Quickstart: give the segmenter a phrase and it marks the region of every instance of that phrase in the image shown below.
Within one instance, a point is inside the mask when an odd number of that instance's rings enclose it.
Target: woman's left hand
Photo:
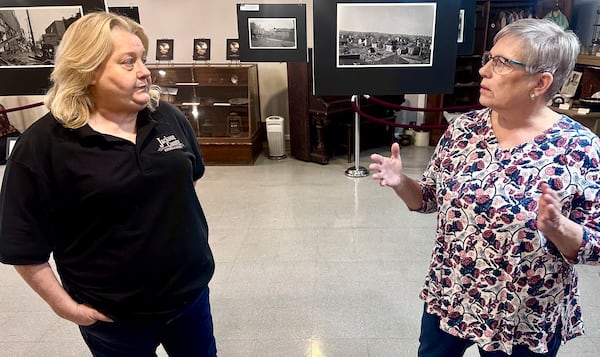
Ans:
[[[542,183],[540,187],[542,194],[540,197],[538,206],[537,229],[559,249],[566,258],[572,262],[576,260],[580,248],[583,240],[583,228],[577,223],[562,215],[561,210],[561,206],[558,195],[548,184]]]
[[[542,194],[539,200],[538,216],[537,221],[537,227],[543,234],[549,238],[556,235],[560,230],[561,218],[563,217],[560,211],[561,207],[557,193],[553,190],[550,187],[547,183],[542,183],[540,187]]]

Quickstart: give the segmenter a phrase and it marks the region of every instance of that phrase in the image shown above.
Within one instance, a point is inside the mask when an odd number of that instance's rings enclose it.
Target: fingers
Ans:
[[[371,161],[378,163],[379,163],[385,158],[381,155],[377,154],[372,154],[370,157]]]
[[[109,317],[99,312],[97,312],[95,316],[96,320],[104,321],[105,322],[113,322],[113,320]]]
[[[397,159],[399,158],[400,154],[400,147],[398,143],[393,143],[391,147],[391,157]]]

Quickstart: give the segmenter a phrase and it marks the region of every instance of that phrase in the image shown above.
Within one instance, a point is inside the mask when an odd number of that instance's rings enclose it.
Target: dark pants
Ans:
[[[110,323],[99,321],[91,326],[80,326],[81,333],[93,356],[98,357],[155,357],[157,346],[161,343],[170,357],[216,357],[216,344],[213,332],[213,327],[209,299],[209,288],[202,291],[195,301],[188,306],[180,315],[166,322],[134,325],[114,322]]]
[[[420,344],[418,351],[418,357],[462,357],[468,347],[472,346],[475,342],[453,336],[443,331],[439,327],[440,320],[439,316],[427,313],[424,309],[421,324],[421,333],[419,338]],[[524,346],[520,345],[514,346],[511,356],[499,351],[491,352],[484,351],[479,348],[480,357],[556,357],[561,343],[560,334],[561,327],[558,325],[557,332],[548,344],[549,351],[544,354],[535,353]]]

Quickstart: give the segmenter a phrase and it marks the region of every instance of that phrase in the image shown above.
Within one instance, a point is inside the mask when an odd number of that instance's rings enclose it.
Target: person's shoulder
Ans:
[[[172,122],[176,122],[180,124],[187,121],[187,119],[182,111],[178,107],[173,104],[164,101],[160,101],[158,106],[156,107],[154,112],[150,114],[155,120],[159,121]]]
[[[573,132],[574,136],[581,137],[587,137],[591,139],[596,138],[597,140],[597,135],[589,128],[585,126],[580,122],[566,115],[562,114],[559,120],[556,125],[560,132]]]
[[[34,140],[44,140],[44,138],[48,138],[53,131],[58,127],[63,127],[52,114],[53,113],[49,112],[44,115],[35,121],[28,127],[24,131],[21,136],[22,141],[30,137]]]
[[[592,131],[592,130],[576,120],[568,116],[563,114],[555,126],[557,129],[550,133],[558,140],[568,139],[569,147],[574,150],[587,150],[591,155],[591,151],[595,151],[596,155],[600,155],[600,139],[597,134]],[[585,149],[586,147],[591,148],[593,149]]]
[[[179,108],[173,104],[165,101],[160,100],[158,107],[157,105],[155,111],[155,112],[160,113],[164,115],[166,114],[171,115],[175,113],[179,114],[181,112]]]

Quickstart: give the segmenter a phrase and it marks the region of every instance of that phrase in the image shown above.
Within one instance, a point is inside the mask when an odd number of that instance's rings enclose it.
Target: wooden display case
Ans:
[[[264,136],[260,112],[257,64],[231,65],[220,64],[200,65],[155,65],[147,65],[152,75],[153,83],[161,87],[161,98],[177,106],[191,123],[201,148],[207,165],[252,165],[263,149]]]

